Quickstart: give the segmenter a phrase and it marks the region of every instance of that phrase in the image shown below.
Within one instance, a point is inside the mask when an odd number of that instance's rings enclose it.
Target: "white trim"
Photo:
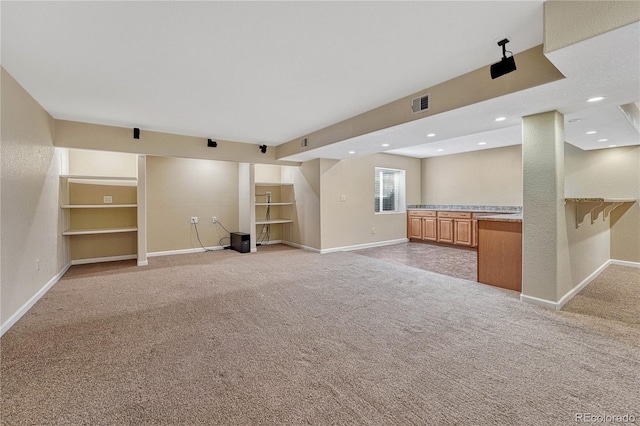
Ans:
[[[52,278],[35,294],[6,321],[0,328],[0,337],[13,326],[22,316],[28,312],[39,299],[47,293],[49,289],[58,282],[71,266],[70,262],[62,268],[63,269]]]
[[[390,240],[371,243],[367,243],[355,245],[347,246],[325,249],[321,249],[319,253],[324,254],[335,252],[348,251],[369,248],[391,245],[399,244],[409,242],[409,238],[402,238],[400,239]]]
[[[544,299],[537,298],[532,296],[528,296],[523,294],[520,294],[520,301],[522,302],[531,304],[555,310],[557,310],[557,303]]]
[[[144,261],[138,261],[137,265],[140,266],[148,266],[148,261],[146,260]]]
[[[588,276],[584,280],[571,290],[564,295],[557,303],[556,311],[560,309],[572,298],[585,287],[589,284],[601,274],[610,264],[612,260],[608,260]]]
[[[280,244],[283,242],[280,240],[270,240],[266,242],[256,242],[256,246],[269,245],[276,244]]]
[[[170,250],[166,251],[152,252],[147,253],[147,257],[153,257],[173,255],[186,254],[202,252],[205,252],[205,249],[201,248],[191,248],[189,249]],[[211,247],[206,247],[206,250],[221,250],[225,248],[222,246],[215,246]]]
[[[611,259],[609,264],[616,265],[630,267],[640,268],[640,262],[635,262],[619,260]]]
[[[608,266],[615,261],[608,260],[599,267],[576,286],[565,294],[559,301],[555,302],[521,294],[520,297],[521,302],[537,305],[556,310],[560,310],[564,305],[602,273]]]
[[[118,261],[136,259],[138,255],[124,255],[120,256],[115,256],[95,258],[79,259],[71,261],[71,265],[78,265],[95,263],[106,262]]]
[[[321,252],[321,250],[316,248],[311,247],[288,241],[282,241],[282,244],[301,249],[308,251],[319,253]]]

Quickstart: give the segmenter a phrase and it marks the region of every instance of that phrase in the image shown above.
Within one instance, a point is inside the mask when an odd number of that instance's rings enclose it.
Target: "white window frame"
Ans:
[[[374,214],[395,214],[406,213],[406,200],[405,196],[406,188],[406,172],[405,170],[382,167],[375,167],[374,176],[374,205],[377,195],[379,205],[374,207]],[[383,211],[383,185],[379,184],[379,194],[375,194],[375,186],[376,180],[380,179],[382,184],[382,178],[383,172],[392,172],[396,173],[395,184],[394,190],[396,195],[394,210]],[[375,211],[377,206],[381,211]]]

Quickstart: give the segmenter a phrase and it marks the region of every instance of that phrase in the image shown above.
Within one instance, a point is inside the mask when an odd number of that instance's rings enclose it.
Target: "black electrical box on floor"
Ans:
[[[231,247],[232,249],[241,253],[246,253],[250,252],[250,234],[238,232],[230,233],[231,239]]]

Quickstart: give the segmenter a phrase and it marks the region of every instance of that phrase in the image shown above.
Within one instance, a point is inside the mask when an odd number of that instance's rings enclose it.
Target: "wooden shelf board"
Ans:
[[[72,228],[64,231],[62,235],[85,235],[102,234],[115,233],[136,232],[138,227],[117,227],[115,228],[105,228],[83,229],[76,229]]]
[[[61,206],[61,208],[66,209],[85,209],[108,208],[133,208],[137,207],[137,204],[95,204],[91,205],[89,204],[85,205],[79,204],[66,204]]]

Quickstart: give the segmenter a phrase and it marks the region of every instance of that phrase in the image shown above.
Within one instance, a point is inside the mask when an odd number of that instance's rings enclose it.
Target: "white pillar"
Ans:
[[[522,118],[523,166],[523,280],[521,300],[553,307],[560,297],[559,288],[564,280],[571,279],[568,275],[568,249],[564,201],[564,128],[563,115],[556,111],[542,113]]]
[[[255,165],[248,163],[239,163],[239,231],[250,234],[251,252],[257,252],[256,243],[255,208]]]
[[[143,266],[148,265],[147,254],[147,240],[146,236],[147,232],[146,219],[146,155],[138,155],[137,174],[137,235],[138,245],[137,262],[138,266]]]

